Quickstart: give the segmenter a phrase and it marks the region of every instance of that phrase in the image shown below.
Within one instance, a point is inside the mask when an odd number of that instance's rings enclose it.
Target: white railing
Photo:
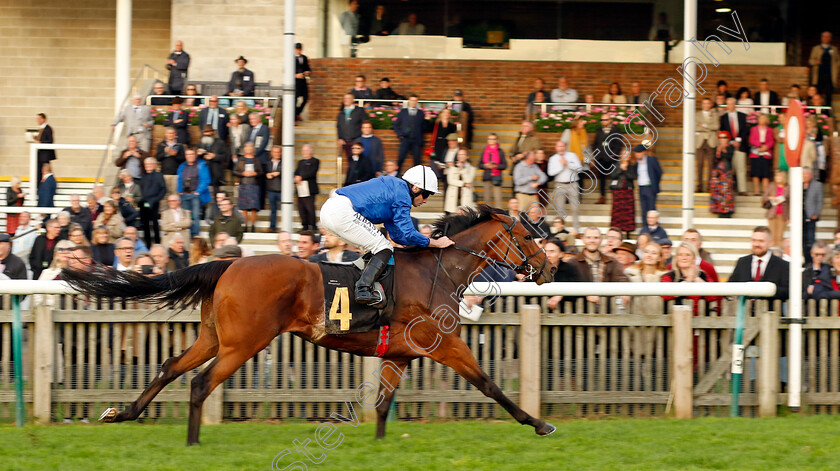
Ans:
[[[588,103],[574,102],[570,103],[560,102],[534,102],[533,105],[540,106],[540,113],[546,113],[550,111],[575,111],[582,107],[586,112],[591,112],[593,108],[615,107],[628,108],[644,108],[644,103]],[[554,109],[549,110],[549,106]]]
[[[778,114],[778,112],[787,110],[790,105],[756,105],[736,104],[736,110],[739,108],[764,109],[766,108],[770,109],[770,114]],[[832,107],[830,106],[807,106],[803,105],[802,108],[806,110],[830,111]],[[726,105],[717,105],[717,108],[724,109],[726,108]]]
[[[483,296],[495,295],[502,296],[553,296],[557,295],[570,296],[737,296],[768,297],[776,294],[776,285],[769,282],[721,283],[655,283],[635,282],[613,283],[585,283],[559,282],[545,283],[539,286],[534,283],[506,282],[473,282],[464,294]],[[0,284],[0,292],[2,292],[2,284]]]
[[[38,162],[37,158],[38,150],[42,149],[53,150],[87,150],[114,151],[115,145],[89,144],[55,144],[33,143],[30,146],[30,153],[29,158],[30,164],[29,179],[29,187],[30,195],[37,195],[37,184]]]
[[[378,103],[383,104],[389,104],[393,105],[398,104],[401,109],[408,105],[408,99],[354,99],[355,103],[359,106],[364,108],[366,104],[374,104]],[[440,109],[447,108],[451,109],[456,104],[464,103],[462,100],[418,100],[418,105],[429,104],[437,104],[442,105]],[[431,109],[435,107],[427,107],[427,109]]]
[[[229,101],[231,103],[223,106],[233,106],[238,101],[247,101],[262,102],[263,106],[267,108],[271,106],[271,102],[280,100],[280,97],[270,96],[237,96],[215,95],[220,101],[220,107],[223,100]],[[207,100],[214,95],[188,95],[182,94],[180,95],[147,95],[145,98],[145,104],[149,106],[169,106],[169,104],[152,104],[152,99],[165,99],[170,100],[176,97],[179,97],[186,101],[190,99],[199,99],[203,100],[205,105]]]

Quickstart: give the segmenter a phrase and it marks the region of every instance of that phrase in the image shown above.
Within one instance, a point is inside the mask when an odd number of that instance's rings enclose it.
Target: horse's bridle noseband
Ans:
[[[488,256],[482,252],[477,252],[469,248],[457,245],[453,245],[454,248],[465,252],[499,266],[505,267],[515,272],[528,272],[525,281],[534,281],[534,276],[542,273],[547,262],[547,258],[545,258],[539,270],[536,270],[528,261],[542,253],[544,254],[544,249],[541,248],[531,255],[526,257],[521,245],[517,238],[512,232],[517,222],[517,218],[511,218],[513,222],[509,225],[499,219],[498,221],[504,228],[516,246],[523,259],[521,263],[517,265],[511,263],[506,260],[511,248],[510,244],[506,244],[507,248],[503,260],[497,260]]]

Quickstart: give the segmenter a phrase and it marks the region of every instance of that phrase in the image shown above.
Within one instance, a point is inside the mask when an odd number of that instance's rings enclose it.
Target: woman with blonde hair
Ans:
[[[586,122],[582,116],[574,118],[570,127],[563,132],[561,138],[566,144],[567,151],[575,154],[583,161],[583,152],[589,145],[588,135],[585,128]]]
[[[12,207],[20,207],[24,204],[25,194],[21,188],[21,179],[17,177],[12,177],[10,181],[10,186],[7,190],[6,195],[6,205]],[[7,213],[6,232],[11,235],[14,235],[19,224],[19,213]]]
[[[115,245],[110,240],[107,227],[105,226],[98,226],[93,230],[91,239],[92,245],[91,247],[93,260],[106,266],[113,266],[115,257],[114,253]]]
[[[208,262],[212,253],[212,249],[206,239],[200,236],[194,236],[191,240],[191,247],[189,251],[190,256],[189,261],[190,266]]]
[[[110,243],[114,243],[118,238],[122,237],[125,229],[125,225],[124,220],[115,201],[109,198],[103,205],[103,211],[97,217],[94,223],[95,227],[105,226],[108,234]]]
[[[667,271],[662,261],[662,248],[657,242],[648,241],[644,246],[640,260],[632,266],[627,268],[625,272],[630,282],[660,282],[662,277]],[[657,296],[635,296],[633,299],[633,313],[644,314],[664,314],[663,303],[662,299]]]
[[[774,174],[774,179],[773,183],[767,186],[762,199],[763,206],[766,210],[766,217],[768,221],[768,225],[773,236],[773,245],[780,248],[782,245],[784,230],[790,219],[790,188],[786,181],[786,175],[784,171],[776,170]]]
[[[662,282],[707,282],[709,281],[705,272],[700,269],[698,261],[700,257],[698,250],[693,244],[684,242],[680,244],[675,255],[672,270],[662,276]],[[676,300],[680,302],[684,299],[692,300],[694,317],[698,315],[699,305],[699,300],[704,299],[709,302],[718,300],[722,298],[718,296],[689,296],[685,297],[663,296],[665,300]]]

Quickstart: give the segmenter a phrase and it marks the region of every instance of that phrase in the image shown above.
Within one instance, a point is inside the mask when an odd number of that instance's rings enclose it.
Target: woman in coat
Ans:
[[[108,236],[108,242],[113,243],[118,239],[123,236],[126,227],[122,216],[115,201],[110,199],[104,203],[102,212],[97,217],[94,223],[94,227],[105,226]]]
[[[20,207],[24,204],[25,195],[21,187],[21,180],[17,177],[12,177],[9,188],[7,188],[6,197],[6,206]],[[7,213],[6,232],[13,236],[17,230],[19,223],[19,213]]]
[[[631,157],[629,151],[625,153],[611,176],[610,185],[613,196],[613,201],[610,226],[616,227],[628,233],[635,230],[635,215],[634,182],[636,178],[636,164],[631,162]]]
[[[766,217],[772,234],[775,247],[781,247],[785,228],[790,219],[790,189],[786,181],[786,173],[780,170],[775,171],[773,184],[769,184],[764,194],[762,200],[763,205],[766,210]]]
[[[498,208],[502,208],[502,199],[501,188],[503,179],[502,170],[506,169],[507,165],[504,152],[498,144],[498,138],[496,134],[490,133],[487,139],[487,144],[482,153],[478,168],[483,170],[482,180],[483,188],[483,199],[486,204],[491,204],[491,192],[492,194],[492,206]]]
[[[734,153],[734,149],[730,144],[731,134],[727,131],[718,131],[718,144],[713,158],[710,182],[710,202],[709,211],[716,214],[722,218],[730,218],[734,212],[735,200],[734,180],[732,168],[732,160]]]
[[[458,206],[474,206],[473,193],[473,183],[475,179],[476,169],[469,161],[469,155],[467,149],[459,149],[457,156],[457,162],[453,166],[445,168],[448,184],[445,195],[444,211],[448,214],[456,211]]]
[[[751,129],[749,140],[750,176],[752,177],[754,194],[756,196],[760,195],[762,191],[767,189],[771,175],[775,140],[773,131],[769,124],[769,117],[765,114],[760,114],[758,118],[758,124]],[[759,180],[762,184],[759,188]]]

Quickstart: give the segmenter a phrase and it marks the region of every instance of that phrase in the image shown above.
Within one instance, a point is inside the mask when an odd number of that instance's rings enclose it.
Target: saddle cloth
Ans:
[[[324,285],[325,305],[325,327],[327,334],[342,334],[367,332],[387,324],[393,307],[393,265],[389,264],[383,272],[378,281],[376,288],[385,291],[385,305],[373,306],[355,303],[355,284],[361,275],[361,259],[356,263],[319,262]]]

